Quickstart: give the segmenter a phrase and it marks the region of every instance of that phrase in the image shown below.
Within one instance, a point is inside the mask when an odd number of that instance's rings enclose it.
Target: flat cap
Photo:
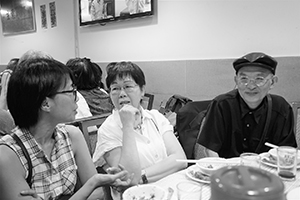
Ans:
[[[238,59],[237,59],[233,62],[233,66],[236,71],[236,74],[242,67],[249,66],[255,66],[264,68],[269,70],[274,74],[275,74],[277,63],[277,61],[272,57],[266,54],[259,52],[252,52],[254,53],[250,53]]]

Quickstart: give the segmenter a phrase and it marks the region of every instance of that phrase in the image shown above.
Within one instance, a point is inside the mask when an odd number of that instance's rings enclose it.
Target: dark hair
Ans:
[[[102,75],[103,73],[101,68],[97,63],[93,62],[92,61],[93,66],[95,69],[95,73],[99,74],[96,76],[100,77],[99,84],[100,88],[103,88],[104,90],[104,84],[102,82]]]
[[[101,86],[102,71],[99,65],[90,61],[90,59],[84,58],[73,58],[75,59],[71,59],[66,63],[67,67],[69,67],[73,73],[75,78],[75,82],[74,83],[76,86],[78,90],[90,90]]]
[[[117,79],[118,78],[124,78],[128,76],[132,77],[133,79],[139,86],[141,88],[146,84],[145,77],[143,72],[137,64],[130,62],[123,62],[112,63],[108,64],[107,69],[106,67],[107,71],[106,84],[109,89],[111,84],[111,83]]]
[[[28,128],[34,125],[38,122],[39,112],[42,104],[46,97],[51,97],[62,87],[66,85],[69,77],[73,81],[73,76],[71,71],[62,63],[53,59],[38,58],[34,59],[30,59],[23,62],[19,65],[17,69],[12,75],[9,82],[7,96],[8,108],[13,117],[15,121],[15,124],[21,128]]]
[[[106,71],[108,74],[108,70],[109,72],[110,68],[113,68],[117,62],[113,62],[109,63],[106,67]]]
[[[19,58],[12,58],[7,65],[6,69],[9,69],[13,71],[15,70],[18,64]]]

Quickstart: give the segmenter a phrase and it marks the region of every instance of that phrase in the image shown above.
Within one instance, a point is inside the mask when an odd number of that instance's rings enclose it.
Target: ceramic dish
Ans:
[[[212,175],[215,171],[222,167],[227,166],[227,164],[226,159],[222,158],[212,157],[208,157],[200,159],[199,159],[197,163],[196,164],[204,174],[208,175]]]
[[[143,185],[138,185],[131,187],[126,190],[125,191],[122,196],[123,198],[121,199],[126,200],[162,200],[164,197],[166,193],[166,191],[160,187],[155,185],[147,184]]]
[[[271,149],[267,152],[274,157],[276,160],[277,156],[277,149],[275,148]],[[297,154],[298,164],[300,161],[300,150],[298,150]]]
[[[277,168],[277,162],[271,154],[264,152],[266,153],[262,153],[260,154],[261,158],[261,163],[268,166],[272,167]],[[297,168],[298,169],[300,169],[300,163],[298,163]]]
[[[277,168],[277,162],[270,154],[265,152],[266,153],[262,153],[260,154],[261,158],[261,163],[268,166],[272,167]]]
[[[191,179],[197,182],[208,184],[210,183],[210,177],[202,173],[200,169],[197,165],[193,165],[189,167],[188,167],[186,171],[186,176]]]

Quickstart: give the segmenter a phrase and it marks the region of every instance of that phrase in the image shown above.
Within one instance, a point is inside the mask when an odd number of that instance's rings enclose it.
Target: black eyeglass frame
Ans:
[[[76,101],[77,99],[77,88],[74,87],[72,90],[68,90],[57,92],[55,92],[55,93],[50,96],[53,96],[59,94],[73,93],[73,95],[75,98]]]

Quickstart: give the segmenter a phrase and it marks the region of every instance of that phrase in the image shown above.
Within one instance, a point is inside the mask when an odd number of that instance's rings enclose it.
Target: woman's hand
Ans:
[[[109,185],[116,186],[129,186],[131,182],[133,175],[129,175],[129,174],[122,165],[119,165],[119,167],[111,167],[106,170],[108,174],[105,176],[111,177]]]
[[[124,105],[119,111],[120,118],[123,125],[123,127],[129,126],[136,127],[141,121],[141,114],[139,110],[131,105]]]
[[[111,184],[112,188],[113,189],[119,192],[121,192],[128,188],[129,187],[131,182],[133,178],[133,174],[129,176],[129,175],[126,170],[126,174],[127,173],[125,177],[120,179],[116,179],[116,181]],[[108,174],[117,174],[123,171],[125,171],[124,167],[121,165],[118,166],[120,167],[111,167],[106,170]]]
[[[133,177],[133,174],[129,175],[129,174],[122,165],[119,164],[119,167],[111,167],[106,170],[108,174],[113,175],[117,175],[118,179],[117,177],[114,182],[109,185],[118,186],[129,186]]]
[[[30,196],[35,200],[42,200],[42,198],[38,196],[35,190],[31,189],[27,190],[25,190],[20,192],[20,195],[23,196]]]

